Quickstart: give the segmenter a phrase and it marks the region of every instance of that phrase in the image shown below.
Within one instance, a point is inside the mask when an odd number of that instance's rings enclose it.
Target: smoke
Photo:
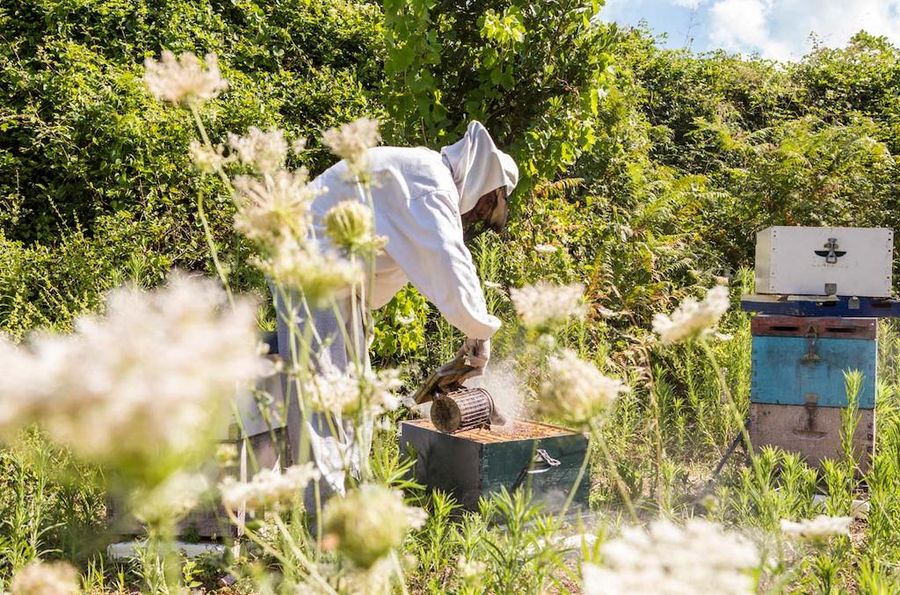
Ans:
[[[515,362],[508,360],[496,361],[492,360],[484,375],[468,380],[465,385],[472,387],[479,387],[488,391],[492,398],[496,409],[507,421],[506,425],[492,424],[492,430],[499,432],[511,431],[515,425],[512,421],[527,418],[527,411],[524,401],[524,393],[515,369]]]

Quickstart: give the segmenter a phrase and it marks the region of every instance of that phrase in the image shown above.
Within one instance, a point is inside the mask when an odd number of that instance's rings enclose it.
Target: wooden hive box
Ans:
[[[845,387],[844,372],[858,369],[863,375],[863,383],[858,398],[858,408],[863,409],[874,409],[877,378],[877,319],[867,318],[756,316],[751,320],[752,354],[751,402],[760,404],[831,407],[846,407],[848,403]]]
[[[842,459],[844,455],[840,436],[843,408],[815,406],[781,405],[751,403],[749,433],[754,450],[758,451],[765,446],[776,446],[788,452],[798,453],[811,467],[820,468],[823,459]],[[862,408],[859,412],[859,421],[852,439],[854,457],[861,473],[867,472],[874,457],[875,431],[875,410]]]
[[[758,231],[756,239],[755,268],[755,291],[760,294],[799,295],[830,295],[886,298],[891,296],[892,285],[891,276],[892,270],[893,230],[885,228],[811,227],[776,226]]]
[[[877,377],[877,326],[875,318],[756,316],[751,321],[752,347],[752,371],[750,403],[750,437],[756,451],[769,445],[800,454],[811,466],[819,468],[824,458],[837,459],[844,457],[841,441],[842,417],[848,405],[844,373],[850,370],[859,370],[863,375],[863,383],[858,397],[859,421],[852,439],[854,456],[862,473],[869,469],[874,451],[875,421],[874,411]]]
[[[279,468],[285,465],[289,450],[282,406],[284,399],[284,377],[280,374],[258,380],[256,390],[262,399],[250,391],[244,391],[236,396],[236,406],[241,422],[234,421],[219,443],[235,445],[238,452],[238,463],[231,468],[222,470],[212,460],[202,472],[213,486],[227,475],[237,478],[253,476],[250,460],[254,459],[260,468]],[[230,521],[221,505],[217,503],[202,504],[188,514],[178,525],[178,536],[190,540],[215,539],[220,537],[236,535],[236,529]],[[139,535],[144,532],[142,525],[130,515],[118,498],[112,497],[107,500],[107,520],[111,534],[122,537]]]
[[[479,499],[499,493],[504,487],[511,492],[520,489],[530,489],[533,501],[542,505],[544,512],[552,513],[560,510],[571,490],[576,489],[572,510],[587,509],[591,474],[588,468],[578,486],[574,484],[587,452],[588,441],[585,435],[568,429],[536,422],[518,421],[507,433],[478,429],[451,434],[439,433],[427,419],[401,422],[400,443],[401,452],[413,451],[416,457],[415,478],[430,490],[438,489],[451,494],[466,510],[477,510]]]

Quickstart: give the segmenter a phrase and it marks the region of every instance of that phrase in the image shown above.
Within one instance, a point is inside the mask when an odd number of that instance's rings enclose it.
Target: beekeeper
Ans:
[[[508,213],[507,198],[518,182],[518,169],[512,157],[500,150],[482,124],[473,120],[460,141],[436,151],[425,148],[378,147],[369,149],[368,158],[372,175],[372,193],[376,233],[388,239],[383,252],[376,257],[374,283],[368,305],[374,310],[386,304],[409,281],[466,337],[463,347],[471,365],[484,369],[490,357],[490,340],[500,326],[500,321],[488,313],[483,292],[465,240],[488,228],[499,230],[505,226]],[[288,433],[295,461],[300,449],[300,432],[309,431],[313,457],[331,490],[342,492],[346,457],[338,451],[354,441],[349,436],[331,436],[321,415],[302,422],[296,398],[291,399],[288,415]],[[312,319],[318,336],[313,349],[327,353],[330,364],[344,370],[351,364],[350,349],[363,354],[371,337],[363,337],[359,328],[348,328],[363,317],[350,312],[352,300],[346,299],[338,306],[346,328],[342,330],[332,308],[312,313]],[[313,221],[317,239],[329,250],[323,224],[324,215],[337,204],[353,197],[363,200],[344,160],[322,173],[312,183],[324,191],[312,203]],[[289,320],[302,326],[304,317],[301,312],[287,313],[277,299],[279,344],[282,357],[288,357]],[[343,338],[359,337],[359,345],[347,345]],[[368,456],[354,451],[353,458]]]

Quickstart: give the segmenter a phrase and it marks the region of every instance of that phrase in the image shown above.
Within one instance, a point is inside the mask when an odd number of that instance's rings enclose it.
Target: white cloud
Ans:
[[[817,37],[827,46],[839,46],[845,44],[853,34],[862,29],[874,35],[883,35],[895,42],[900,42],[900,0],[715,0],[709,9],[708,34],[710,47],[720,47],[730,51],[754,52],[768,58],[779,59],[799,58],[811,48],[811,34]]]
[[[607,22],[613,22],[626,21],[630,11],[637,9],[643,9],[643,4],[642,0],[635,2],[632,0],[606,0],[600,12],[600,19]]]
[[[699,6],[705,2],[705,0],[669,0],[670,4],[680,7],[687,8],[692,10],[696,10]]]

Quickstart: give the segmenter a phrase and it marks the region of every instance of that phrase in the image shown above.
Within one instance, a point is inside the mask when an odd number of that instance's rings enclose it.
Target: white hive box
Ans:
[[[799,295],[829,295],[886,298],[891,297],[891,283],[893,243],[893,230],[883,228],[808,227],[773,226],[757,232],[755,264],[756,294]]]

